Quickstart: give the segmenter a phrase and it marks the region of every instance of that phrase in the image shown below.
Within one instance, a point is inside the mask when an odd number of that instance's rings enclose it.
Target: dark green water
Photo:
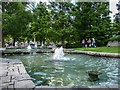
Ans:
[[[105,86],[103,85],[118,85],[118,65],[119,59],[115,58],[107,58],[95,57],[86,55],[78,54],[66,54],[64,58],[65,59],[59,60],[53,60],[53,54],[37,54],[33,55],[21,55],[7,56],[3,56],[3,58],[16,59],[21,59],[28,73],[31,77],[34,83],[39,86],[41,85],[46,86],[70,86],[74,85],[75,86],[82,85],[86,86],[97,85]],[[87,71],[89,70],[95,70],[103,72],[101,73],[103,74],[99,75],[100,80],[94,82],[90,82],[88,79],[88,76],[86,72]]]

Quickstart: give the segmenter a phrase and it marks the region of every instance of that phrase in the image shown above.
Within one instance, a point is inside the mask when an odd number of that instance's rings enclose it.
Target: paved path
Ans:
[[[0,89],[1,90],[1,88],[34,88],[35,86],[30,77],[27,73],[24,67],[22,62],[20,60],[16,60],[4,59],[0,58]]]

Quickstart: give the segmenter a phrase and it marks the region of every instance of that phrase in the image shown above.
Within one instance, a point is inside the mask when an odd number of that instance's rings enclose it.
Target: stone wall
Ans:
[[[111,42],[113,41],[109,41],[107,45],[110,46],[120,46],[120,42],[116,41]]]
[[[84,54],[92,56],[105,57],[118,58],[120,58],[120,53],[111,53],[99,52],[85,51],[65,51],[65,53],[74,54]]]

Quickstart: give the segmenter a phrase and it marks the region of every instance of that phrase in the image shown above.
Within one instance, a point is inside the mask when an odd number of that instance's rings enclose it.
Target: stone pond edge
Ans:
[[[64,49],[64,53],[73,54],[83,54],[91,56],[105,57],[116,58],[120,58],[120,53],[112,53],[100,52],[86,51],[78,51],[71,49]],[[21,54],[27,54],[40,53],[54,53],[53,49],[52,51],[43,51],[29,52],[18,51],[12,52],[6,52],[2,51],[2,55],[8,55]]]
[[[73,50],[75,51],[65,51],[65,53],[74,54],[83,54],[91,56],[106,57],[115,58],[120,58],[120,53],[112,53],[100,52],[86,51],[79,51]]]

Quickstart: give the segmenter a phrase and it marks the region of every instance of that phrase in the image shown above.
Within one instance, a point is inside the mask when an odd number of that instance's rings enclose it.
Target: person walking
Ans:
[[[82,47],[85,47],[85,40],[83,38],[82,43]]]
[[[8,47],[9,46],[7,42],[5,43],[5,47]]]
[[[95,40],[96,39],[92,38],[92,45],[95,49],[96,46],[95,45]]]
[[[88,47],[91,47],[91,39],[89,37],[88,43]]]
[[[13,47],[13,42],[11,40],[9,46],[12,47]]]
[[[87,48],[88,42],[87,37],[85,40],[85,48]]]
[[[29,43],[31,46],[33,43],[31,39]]]
[[[37,42],[35,42],[35,48],[37,48]]]
[[[15,47],[19,46],[18,45],[18,41],[15,42]]]
[[[28,47],[28,41],[25,41],[25,47]]]

